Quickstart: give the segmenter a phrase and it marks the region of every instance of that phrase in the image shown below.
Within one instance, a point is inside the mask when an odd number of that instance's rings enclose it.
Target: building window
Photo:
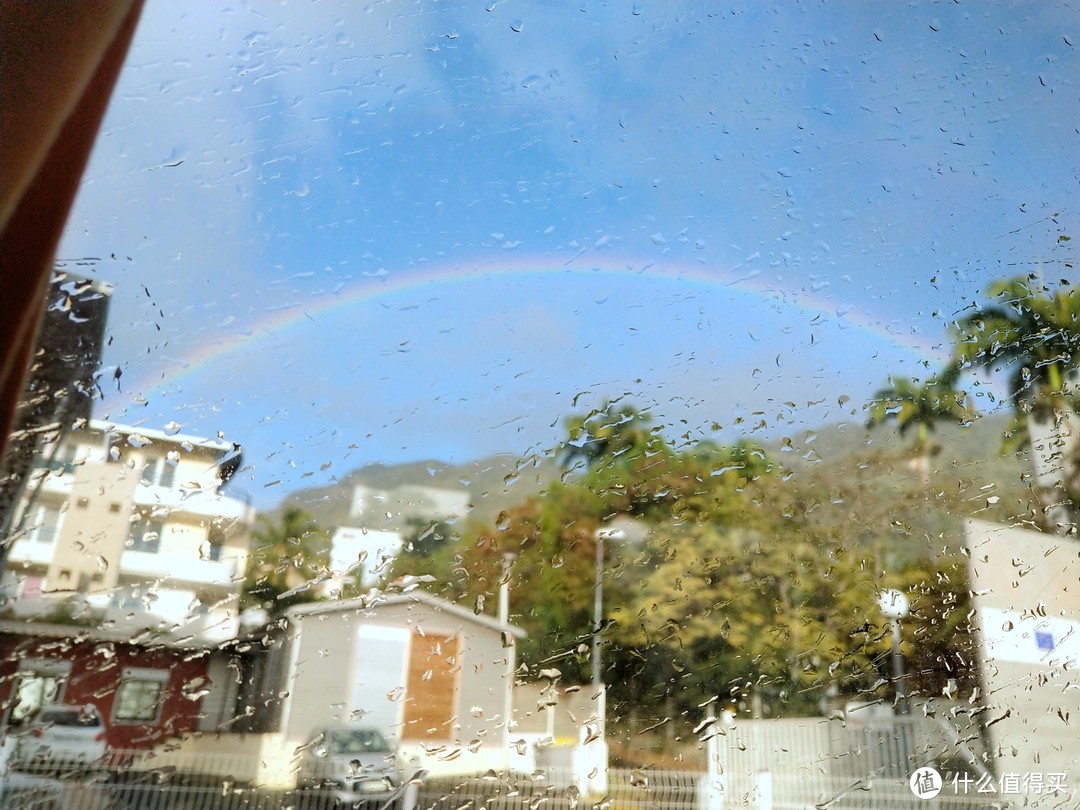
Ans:
[[[59,507],[42,504],[33,507],[28,523],[30,527],[29,538],[35,542],[52,544],[58,538],[63,515]]]
[[[20,726],[43,706],[60,702],[70,668],[70,663],[61,661],[42,659],[32,659],[21,663],[7,725],[14,727]]]
[[[27,600],[40,598],[44,580],[42,576],[26,576],[22,583],[22,587],[20,593],[20,598]]]
[[[147,460],[142,473],[142,481],[149,485],[155,485],[167,488],[173,488],[175,481],[176,465],[163,457]]]
[[[138,668],[128,668],[124,670],[120,686],[116,693],[113,711],[113,723],[155,723],[159,717],[166,685],[169,677],[168,671]]]
[[[145,593],[143,588],[138,585],[121,585],[113,590],[110,604],[114,607],[132,611],[144,611],[149,610],[152,595]]]
[[[77,458],[78,446],[71,443],[64,443],[57,448],[55,444],[51,443],[44,446],[35,461],[35,466],[52,472],[72,474]]]
[[[205,560],[217,562],[222,560],[225,543],[225,535],[219,527],[215,526],[209,529],[207,539],[205,543],[202,547],[200,557]]]
[[[131,523],[127,544],[127,550],[146,553],[158,553],[160,549],[160,544],[163,527],[162,522],[146,517],[141,517]]]

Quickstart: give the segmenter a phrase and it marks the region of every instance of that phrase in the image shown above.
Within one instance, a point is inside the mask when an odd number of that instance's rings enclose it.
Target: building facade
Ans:
[[[2,618],[60,623],[107,624],[134,632],[144,629],[199,644],[234,638],[238,629],[239,601],[255,512],[246,498],[221,491],[241,461],[240,447],[232,443],[90,420],[44,447],[27,481],[14,524],[8,562],[4,575]]]
[[[358,722],[377,727],[399,742],[410,757],[430,772],[480,772],[507,767],[517,640],[525,634],[519,629],[417,589],[406,593],[293,606],[287,610],[263,656],[246,673],[240,703],[252,706],[257,731],[280,734],[288,751],[307,740],[315,729],[323,725]],[[239,704],[235,715],[250,714]]]
[[[354,486],[350,507],[349,520],[351,524],[369,529],[403,529],[409,517],[436,520],[453,520],[461,518],[468,514],[470,506],[469,492],[462,490],[455,490],[419,485],[404,485],[389,489],[381,489],[359,484]]]
[[[223,692],[229,688],[228,656],[216,650],[176,646],[145,638],[135,643],[117,632],[92,628],[69,628],[62,625],[0,620],[0,701],[0,722],[5,728],[18,729],[44,704],[94,705],[105,720],[106,745],[113,751],[144,749],[206,727],[219,719],[214,715],[219,703],[207,696],[213,683]]]
[[[973,623],[979,651],[986,735],[999,779],[1007,774],[1036,775],[1041,779],[1060,778],[1064,792],[1030,797],[1034,806],[1076,806],[1080,793],[1080,747],[1070,718],[1080,716],[1080,695],[1076,675],[1080,662],[1080,548],[1074,539],[968,518],[963,526],[972,590]]]
[[[34,460],[47,436],[47,427],[54,424],[70,424],[90,417],[97,385],[96,379],[104,343],[111,288],[105,283],[56,270],[51,281],[48,298],[27,379],[18,403],[14,428],[8,439],[7,451],[0,458],[0,538],[6,538],[11,531]],[[9,547],[0,542],[0,570]]]

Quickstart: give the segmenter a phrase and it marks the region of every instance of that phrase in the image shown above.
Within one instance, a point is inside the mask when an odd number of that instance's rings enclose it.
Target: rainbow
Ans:
[[[171,389],[226,358],[281,338],[299,327],[375,302],[383,303],[407,293],[435,291],[471,283],[518,278],[531,280],[570,281],[607,279],[622,286],[636,280],[677,285],[687,289],[714,291],[725,289],[758,299],[780,309],[836,322],[925,359],[944,361],[949,352],[920,334],[886,324],[879,314],[870,313],[824,294],[820,289],[780,289],[755,271],[739,265],[727,271],[699,263],[644,262],[619,264],[609,260],[598,262],[578,254],[565,257],[548,256],[501,261],[418,266],[394,273],[383,271],[362,276],[333,291],[322,293],[300,303],[274,310],[261,319],[226,331],[184,356],[170,361],[170,369],[157,372],[156,379],[137,380],[128,390],[145,397]]]

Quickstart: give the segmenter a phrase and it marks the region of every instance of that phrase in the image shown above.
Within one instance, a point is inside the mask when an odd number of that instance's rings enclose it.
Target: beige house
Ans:
[[[515,640],[525,635],[522,630],[416,589],[407,593],[300,605],[286,611],[280,635],[260,663],[248,673],[248,700],[255,710],[265,712],[253,730],[274,734],[287,751],[306,741],[319,726],[350,722],[376,726],[400,742],[404,758],[433,773],[470,773],[507,767],[511,753],[508,725],[515,666]]]
[[[237,632],[238,603],[255,511],[245,498],[221,490],[241,461],[240,447],[234,443],[96,421],[84,422],[51,445],[46,445],[23,491],[3,586],[5,608],[17,618],[56,618],[59,612],[87,613],[88,617],[185,635],[201,642],[233,638]]]

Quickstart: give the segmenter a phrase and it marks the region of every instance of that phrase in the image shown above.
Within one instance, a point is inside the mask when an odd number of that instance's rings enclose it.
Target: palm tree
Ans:
[[[1080,449],[1076,440],[1080,434],[1080,421],[1077,417],[1078,393],[1075,377],[1080,369],[1080,290],[1063,282],[1053,292],[1033,276],[996,281],[986,292],[994,301],[964,318],[957,326],[955,360],[959,368],[970,368],[988,373],[1007,372],[1011,403],[1025,417],[1040,496],[1052,528],[1067,530],[1075,517],[1078,504],[1077,479],[1080,474]]]
[[[954,389],[955,374],[947,370],[923,382],[913,379],[890,377],[888,385],[875,393],[869,404],[868,428],[894,419],[901,437],[914,427],[916,432],[912,463],[920,472],[921,483],[924,489],[928,486],[929,458],[941,449],[930,441],[930,435],[939,421],[948,420],[962,424],[974,418],[974,412],[966,402],[966,392]]]
[[[269,607],[272,612],[302,602],[315,600],[318,596],[307,586],[327,569],[329,554],[329,544],[327,536],[309,513],[298,507],[287,507],[276,522],[260,515],[260,527],[254,532],[251,552],[249,556],[243,595],[246,603]]]

